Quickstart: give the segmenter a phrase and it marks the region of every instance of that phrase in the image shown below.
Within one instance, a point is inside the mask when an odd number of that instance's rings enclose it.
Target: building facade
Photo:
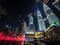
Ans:
[[[29,21],[28,25],[26,29],[26,34],[34,34],[35,30],[35,27],[32,14],[29,14]]]
[[[55,22],[59,21],[58,17],[54,14],[52,10],[45,4],[43,4],[43,8],[47,18],[50,24],[54,23]]]
[[[43,20],[41,12],[38,10],[37,11],[37,17],[38,23],[39,31],[45,30],[46,29],[44,20]]]
[[[56,1],[51,4],[54,5],[60,12],[60,0],[54,0]]]

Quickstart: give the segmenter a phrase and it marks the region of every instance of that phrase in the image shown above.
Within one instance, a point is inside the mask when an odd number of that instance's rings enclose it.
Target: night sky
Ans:
[[[39,6],[37,5],[35,0],[14,0],[14,1],[13,0],[0,0],[0,6],[4,7],[2,9],[5,9],[5,13],[1,14],[0,15],[2,15],[2,17],[0,18],[0,25],[4,26],[5,25],[17,26],[20,27],[20,24],[21,24],[22,20],[25,20],[27,23],[28,24],[28,14],[31,13],[37,10],[37,6],[39,9],[41,11],[43,18],[45,18],[45,14],[44,14],[44,11],[42,10],[43,8],[41,3],[39,4]],[[40,0],[40,3],[42,0]],[[35,23],[37,25],[37,23]],[[35,18],[35,15],[34,18]],[[51,0],[52,1],[52,0]],[[46,1],[45,2],[46,2]],[[55,10],[55,9],[54,9]],[[56,14],[57,14],[57,13]],[[58,14],[59,15],[59,14]],[[36,19],[35,19],[36,20]],[[35,21],[36,22],[36,21]]]
[[[33,10],[33,9],[36,3],[35,0],[13,0],[15,1],[11,0],[0,0],[0,6],[1,6],[6,9],[7,10],[5,10],[7,14],[0,14],[2,17],[0,18],[1,22],[0,20],[0,25],[5,26],[5,25],[18,26],[19,27],[23,19],[24,20],[27,22],[27,26],[28,24],[28,14],[34,11]]]
[[[14,0],[16,1],[9,0],[11,1],[6,1],[6,4],[3,5],[7,5],[5,7],[7,8],[9,13],[12,14],[10,13],[18,14],[25,15],[31,12],[33,7],[35,4],[35,0]]]

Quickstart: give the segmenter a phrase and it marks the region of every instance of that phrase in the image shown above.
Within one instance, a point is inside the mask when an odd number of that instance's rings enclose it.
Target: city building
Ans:
[[[60,12],[60,0],[43,0],[42,3],[47,5],[54,13],[60,20],[60,14],[59,16]]]
[[[54,0],[56,1],[51,4],[54,5],[60,12],[60,0]]]
[[[35,27],[34,22],[33,18],[34,19],[32,15],[33,14],[29,15],[29,30],[35,32]]]
[[[45,4],[43,4],[43,8],[47,18],[50,24],[54,23],[55,22],[59,21],[58,17],[57,17],[51,9]]]
[[[35,30],[35,26],[33,22],[34,22],[33,19],[32,14],[29,14],[29,22],[27,28],[27,33],[30,34],[34,34]]]
[[[31,12],[29,15],[29,25],[32,24],[33,24],[33,17]]]
[[[21,26],[21,32],[24,33],[25,33],[27,26],[26,27],[26,23],[23,19]]]
[[[46,28],[44,20],[42,17],[42,15],[40,11],[38,9],[37,12],[37,17],[38,23],[39,31],[45,30]]]
[[[32,40],[34,37],[35,30],[35,26],[33,22],[34,22],[33,19],[32,14],[29,14],[29,21],[28,26],[25,27],[27,27],[25,33],[26,31],[26,41],[28,42],[32,42]]]

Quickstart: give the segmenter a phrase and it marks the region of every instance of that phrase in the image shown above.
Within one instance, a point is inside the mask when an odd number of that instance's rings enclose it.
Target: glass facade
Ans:
[[[50,24],[54,23],[55,22],[59,21],[58,17],[54,14],[52,10],[45,4],[43,4],[44,11]]]
[[[29,16],[29,25],[27,27],[26,34],[34,34],[35,30],[35,25],[33,23],[33,18],[31,13]]]
[[[47,10],[46,13],[50,15],[52,13],[51,10]]]
[[[52,3],[60,12],[60,0],[56,0],[56,1]]]
[[[32,15],[29,15],[29,24],[33,24],[33,19]]]
[[[34,34],[35,30],[35,28],[34,24],[29,24],[31,25],[27,26],[25,33],[26,31],[26,34]]]
[[[29,28],[30,32],[35,30],[35,27],[33,23],[33,19],[32,15],[33,14],[29,15]]]
[[[38,26],[40,31],[45,30],[46,29],[45,25],[45,21],[44,23],[41,12],[38,10],[37,9],[37,14]]]
[[[30,31],[34,31],[35,29],[35,28],[34,24],[30,24],[29,29],[30,27]]]
[[[39,22],[38,23],[40,32],[41,31],[46,29],[45,24],[45,22],[41,21]]]

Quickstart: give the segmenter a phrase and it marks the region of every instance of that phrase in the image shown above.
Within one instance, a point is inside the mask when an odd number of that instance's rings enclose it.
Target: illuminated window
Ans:
[[[45,30],[46,26],[45,28],[45,23],[42,21],[40,21],[38,25],[39,25],[39,29],[41,30]]]
[[[59,20],[53,15],[52,15],[48,17],[48,19],[50,23],[50,24]]]
[[[47,10],[46,12],[47,14],[51,14],[53,12],[51,10]]]
[[[37,17],[39,18],[37,19],[42,20],[42,17],[40,16]]]
[[[37,12],[37,16],[41,16],[41,13],[38,9]]]

